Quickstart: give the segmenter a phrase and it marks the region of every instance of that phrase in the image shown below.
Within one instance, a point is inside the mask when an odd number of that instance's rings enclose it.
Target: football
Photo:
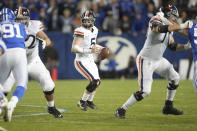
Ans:
[[[102,48],[98,56],[99,61],[100,60],[103,60],[108,57],[109,53],[109,49],[107,47],[103,47],[105,48]]]

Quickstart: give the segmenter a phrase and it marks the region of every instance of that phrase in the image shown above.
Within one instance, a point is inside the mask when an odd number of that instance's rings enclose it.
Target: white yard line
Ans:
[[[45,112],[41,113],[35,113],[27,114],[15,115],[11,116],[14,118],[25,117],[34,116],[38,116],[49,115],[49,113]],[[32,105],[19,105],[17,106],[26,107],[39,108],[45,108],[46,110],[47,106]],[[60,108],[56,108],[62,113],[68,112],[68,110],[66,109]],[[2,115],[0,118],[3,118]]]

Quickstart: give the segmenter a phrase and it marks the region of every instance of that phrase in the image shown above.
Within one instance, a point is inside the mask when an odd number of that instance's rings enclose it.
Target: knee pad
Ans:
[[[142,91],[138,91],[134,93],[134,97],[135,97],[137,101],[140,101],[144,98],[142,94],[144,93]]]
[[[50,91],[44,91],[45,96],[46,95],[50,95],[54,93],[54,89]]]
[[[167,87],[169,90],[176,90],[177,89],[179,85],[177,84],[176,86],[175,81],[171,81],[171,83],[170,81]]]
[[[92,92],[97,88],[100,84],[101,83],[99,79],[91,81],[87,87],[86,86],[87,91]]]

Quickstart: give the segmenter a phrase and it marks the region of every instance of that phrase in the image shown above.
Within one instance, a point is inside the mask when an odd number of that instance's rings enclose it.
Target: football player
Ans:
[[[2,111],[1,109],[4,108],[4,110],[7,105],[7,101],[8,103],[7,99],[2,91],[3,91],[3,88],[1,84],[0,85],[0,115]],[[6,49],[5,43],[0,39],[0,57],[5,53]],[[1,63],[1,59],[0,61]]]
[[[168,47],[172,50],[179,50],[184,49],[182,48],[188,49],[188,44],[186,45],[177,44],[174,42],[173,35],[172,37],[173,32],[169,32],[171,31],[179,29],[184,29],[189,27],[190,23],[190,21],[186,21],[185,23],[178,25],[180,24],[175,24],[175,22],[179,15],[178,12],[177,8],[171,4],[167,4],[167,5],[162,7],[160,12],[155,16],[153,16],[149,22],[149,25],[147,34],[147,38],[145,42],[144,46],[138,55],[136,61],[137,66],[138,70],[138,75],[139,91],[136,92],[132,94],[130,98],[120,107],[116,110],[115,115],[116,117],[121,118],[125,118],[125,116],[126,110],[137,102],[141,101],[144,98],[150,94],[153,79],[152,78],[153,72],[155,72],[161,76],[169,80],[169,84],[167,86],[167,94],[164,107],[162,111],[164,115],[165,114],[181,115],[184,113],[183,112],[174,108],[173,103],[174,97],[177,89],[179,85],[179,75],[174,69],[172,64],[170,64],[168,60],[163,57],[163,54],[167,47]]]
[[[12,95],[12,96],[9,102],[6,106],[6,110],[4,118],[5,121],[10,122],[11,120],[12,114],[16,105],[18,102],[23,96],[26,90],[26,86],[28,81],[27,69],[27,65],[26,52],[24,42],[27,36],[25,29],[25,25],[21,23],[18,23],[14,22],[15,17],[13,12],[12,10],[7,8],[3,8],[1,12],[1,18],[2,22],[0,24],[0,30],[2,39],[4,42],[7,48],[6,53],[2,56],[0,58],[0,84],[3,85],[3,84],[9,75],[11,70],[16,81],[16,88]]]
[[[74,37],[72,45],[72,53],[76,53],[76,57],[74,63],[76,70],[87,79],[88,79],[90,83],[88,84],[84,93],[81,99],[77,104],[82,110],[87,111],[89,107],[93,109],[97,109],[96,105],[93,103],[93,99],[95,95],[96,91],[96,89],[100,84],[100,79],[97,66],[94,61],[93,54],[94,53],[98,54],[100,52],[101,48],[100,46],[97,46],[96,42],[98,31],[98,29],[94,26],[95,20],[96,19],[95,15],[92,10],[88,10],[83,13],[81,17],[81,21],[82,25],[74,30]]]
[[[52,46],[51,41],[48,37],[44,32],[43,29],[44,29],[43,25],[40,21],[36,20],[30,20],[30,13],[28,9],[20,6],[20,7],[14,10],[15,17],[16,17],[15,21],[18,22],[24,23],[26,25],[26,29],[28,37],[25,41],[25,45],[27,52],[27,65],[28,63],[27,69],[29,76],[34,80],[35,80],[40,83],[41,87],[43,88],[43,92],[46,98],[48,106],[48,112],[57,118],[61,118],[63,117],[61,113],[56,109],[54,102],[54,89],[55,85],[51,77],[49,72],[44,65],[41,60],[39,56],[38,49],[39,41],[42,40],[43,48],[46,46]],[[15,81],[12,75],[10,75],[10,76],[7,80],[3,85],[5,94],[7,94],[11,89]]]
[[[192,22],[191,20],[191,22],[188,29],[183,30],[183,35],[187,36],[189,39],[188,44],[191,46],[192,50],[194,65],[194,71],[193,82],[193,86],[194,84],[196,95],[197,93],[197,24],[196,22]],[[177,45],[173,45],[176,47],[177,47]],[[197,17],[196,18],[197,20]]]

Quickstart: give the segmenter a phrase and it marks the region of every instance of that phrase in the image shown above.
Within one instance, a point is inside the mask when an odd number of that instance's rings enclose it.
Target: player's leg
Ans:
[[[11,90],[15,82],[15,81],[14,77],[12,73],[10,73],[9,77],[7,79],[3,84],[3,92],[6,97]]]
[[[90,108],[95,109],[97,109],[97,107],[94,103],[93,100],[96,93],[96,87],[97,89],[100,84],[101,83],[98,70],[97,65],[92,61],[90,65],[92,66],[85,65],[86,63],[83,64],[86,66],[86,67],[89,72],[91,72],[91,73],[94,78],[94,80],[93,80],[95,84],[93,85],[95,86],[92,86],[89,84],[86,89],[89,93],[88,89],[89,91],[90,89],[90,96],[88,97],[87,104]],[[89,86],[89,90],[88,88]]]
[[[13,75],[16,81],[16,88],[13,93],[11,98],[8,104],[8,110],[5,114],[4,120],[9,122],[10,120],[11,122],[12,112],[13,112],[16,105],[22,98],[23,97],[26,90],[27,83],[28,81],[27,68],[27,64],[26,53],[25,49],[19,48],[15,49],[11,49],[13,50],[9,52],[9,57],[12,57],[9,62],[10,62],[10,66],[11,64],[13,68],[12,71]],[[8,51],[7,52],[8,54]]]
[[[177,109],[173,107],[173,103],[174,97],[176,93],[176,89],[178,88],[179,84],[179,80],[180,78],[178,73],[174,70],[173,65],[168,62],[165,58],[162,58],[159,63],[159,65],[157,69],[155,71],[156,73],[165,78],[168,80],[169,80],[169,84],[167,86],[167,94],[165,102],[165,105],[163,109],[163,113],[166,114],[170,114],[179,115],[183,114],[183,112],[178,110]]]
[[[9,61],[9,59],[7,55],[7,53],[5,54],[4,55],[0,57],[0,93],[1,91],[0,96],[0,104],[1,102],[0,106],[1,107],[3,107],[3,110],[4,108],[6,113],[8,111],[7,104],[8,106],[8,102],[7,99],[3,93],[4,87],[2,86],[3,84],[6,80],[9,75],[9,74],[11,70],[11,66],[8,61]],[[0,108],[0,112],[2,111],[1,108]]]
[[[193,83],[195,89],[196,95],[197,93],[197,61],[194,61],[194,70]]]
[[[51,77],[49,72],[46,68],[42,62],[39,57],[35,57],[32,63],[28,64],[28,72],[30,77],[40,83],[41,87],[43,88],[43,92],[47,101],[48,108],[48,112],[53,115],[53,116],[57,118],[61,118],[63,117],[61,113],[56,109],[54,102],[54,89],[55,85]]]
[[[139,87],[139,91],[136,92],[132,94],[128,100],[120,107],[116,110],[115,115],[117,117],[121,118],[125,118],[125,114],[126,110],[137,102],[141,101],[144,98],[149,95],[151,91],[152,81],[153,81],[152,76],[155,67],[155,63],[149,60],[144,59],[139,56],[140,57],[137,57],[136,61],[138,72],[138,79]]]
[[[1,92],[2,86],[0,84],[0,115],[2,113],[2,109],[5,109],[8,103],[7,99],[2,91]]]
[[[79,73],[83,75],[84,77],[90,81],[89,85],[87,86],[85,91],[81,99],[78,104],[79,107],[83,110],[87,111],[87,106],[91,107],[92,109],[96,109],[96,107],[94,103],[93,104],[93,100],[96,90],[96,89],[100,84],[100,80],[98,72],[98,69],[95,63],[94,62],[86,61],[79,61],[75,60],[75,67]]]

